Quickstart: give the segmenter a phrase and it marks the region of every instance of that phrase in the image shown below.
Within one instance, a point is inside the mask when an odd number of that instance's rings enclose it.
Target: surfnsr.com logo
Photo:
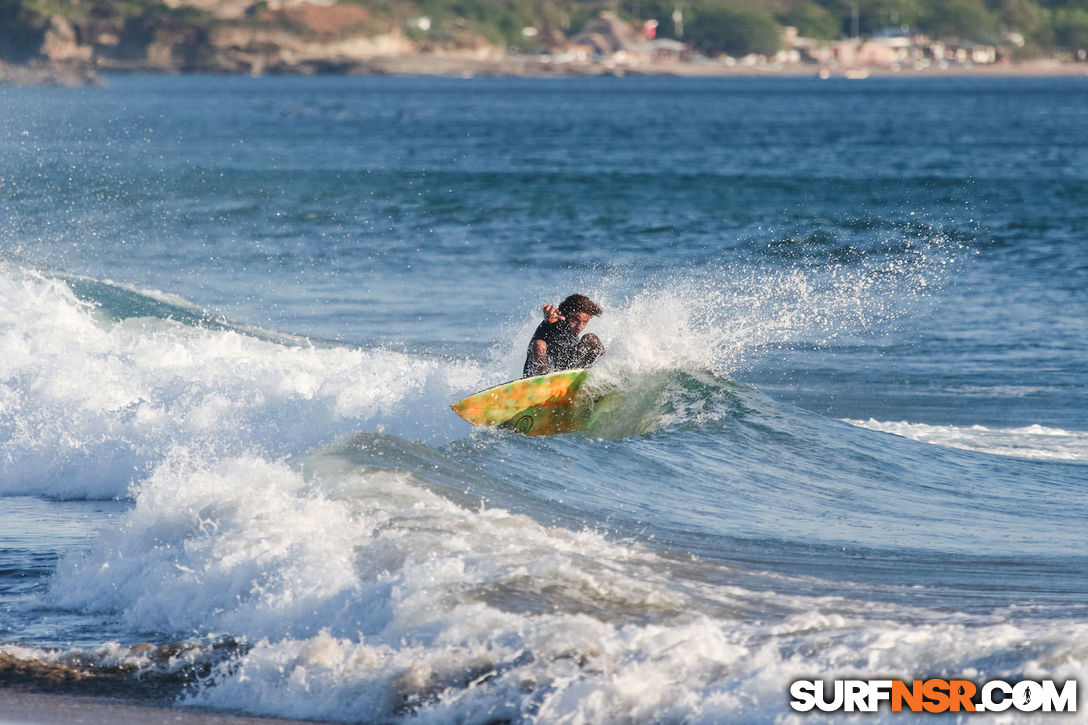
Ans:
[[[914,680],[909,683],[902,680],[861,680],[843,679],[826,683],[822,680],[797,680],[790,686],[791,706],[795,711],[806,712],[816,709],[825,712],[877,712],[883,703],[887,703],[892,712],[936,713],[955,712],[1003,712],[1011,709],[1021,712],[1077,712],[1077,681],[1069,680],[1060,685],[1052,680],[1023,680],[1011,683],[999,680],[991,680],[979,685],[969,680],[945,679]]]

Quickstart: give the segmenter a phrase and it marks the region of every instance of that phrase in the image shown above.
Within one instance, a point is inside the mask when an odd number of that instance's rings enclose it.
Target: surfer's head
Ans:
[[[602,311],[601,307],[584,295],[578,294],[572,294],[562,301],[558,307],[558,312],[564,319],[569,329],[576,335],[582,332],[592,317],[600,315]]]

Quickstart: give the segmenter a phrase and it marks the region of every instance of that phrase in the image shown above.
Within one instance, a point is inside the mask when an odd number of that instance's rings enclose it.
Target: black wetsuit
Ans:
[[[523,371],[523,376],[527,377],[584,366],[584,353],[579,344],[580,339],[562,320],[552,323],[544,321],[538,327],[531,338]],[[533,351],[533,343],[537,340],[543,340],[547,346],[548,369],[540,369]]]

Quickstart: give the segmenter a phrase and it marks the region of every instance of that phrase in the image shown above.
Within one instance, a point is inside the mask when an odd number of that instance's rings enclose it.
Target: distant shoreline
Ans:
[[[485,75],[523,77],[628,76],[695,77],[854,77],[1067,77],[1088,76],[1088,63],[1045,60],[966,66],[931,67],[922,69],[881,67],[825,68],[812,64],[756,65],[731,65],[718,61],[694,62],[662,61],[644,64],[610,64],[606,63],[550,64],[535,59],[514,57],[498,60],[478,60],[432,56],[420,54],[376,59],[349,73],[353,75]]]
[[[376,57],[354,63],[335,72],[290,72],[265,74],[288,76],[326,75],[369,76],[389,75],[400,76],[550,78],[606,76],[635,76],[703,78],[731,77],[859,79],[872,78],[938,78],[971,77],[990,78],[1088,77],[1088,63],[1043,60],[983,65],[916,68],[862,67],[854,68],[824,68],[811,64],[759,65],[729,65],[720,61],[690,62],[666,61],[643,64],[614,64],[599,62],[551,64],[534,56],[512,56],[484,60],[435,54],[410,54],[406,55]],[[31,86],[78,86],[100,84],[111,75],[150,74],[188,75],[187,71],[173,71],[154,68],[96,68],[89,64],[46,64],[13,65],[0,62],[0,85]],[[247,75],[235,72],[222,72],[224,76]]]

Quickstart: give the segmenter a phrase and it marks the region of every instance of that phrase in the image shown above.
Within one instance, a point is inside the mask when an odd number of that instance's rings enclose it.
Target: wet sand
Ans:
[[[44,725],[67,724],[90,725],[114,725],[118,723],[136,723],[143,725],[287,725],[304,721],[231,715],[194,708],[171,707],[135,704],[111,698],[40,693],[31,691],[0,689],[0,725]]]
[[[172,704],[179,690],[176,680],[151,673],[139,678],[127,667],[105,667],[91,668],[16,656],[0,651],[0,725],[45,725],[76,723],[91,725],[121,723],[195,725],[268,725],[296,723],[301,721],[238,715],[194,707],[183,707]]]

